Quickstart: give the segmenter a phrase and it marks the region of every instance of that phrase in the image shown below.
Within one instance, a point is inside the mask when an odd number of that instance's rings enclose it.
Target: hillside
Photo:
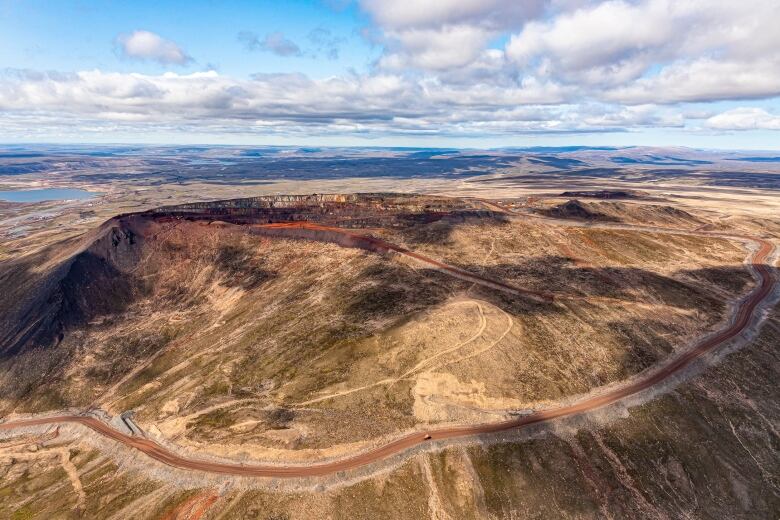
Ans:
[[[202,458],[297,462],[344,456],[407,432],[435,426],[474,424],[511,419],[633,377],[663,361],[728,321],[731,304],[757,284],[743,262],[748,254],[739,240],[703,233],[672,233],[650,228],[583,227],[518,216],[473,199],[381,194],[340,196],[274,196],[173,206],[115,217],[89,233],[2,265],[0,290],[14,296],[3,300],[0,406],[4,415],[94,409],[115,418],[131,413],[133,423],[145,436]],[[441,453],[423,464],[423,477],[446,487],[477,478],[485,488],[480,509],[502,507],[514,498],[493,496],[492,488],[510,485],[494,472],[518,457],[512,446]],[[616,221],[630,221],[640,214],[668,215],[656,206],[593,203]],[[406,463],[390,479],[422,478]],[[584,446],[565,439],[576,458],[587,457]],[[79,428],[68,434],[90,444]],[[542,450],[551,439],[533,441]]]

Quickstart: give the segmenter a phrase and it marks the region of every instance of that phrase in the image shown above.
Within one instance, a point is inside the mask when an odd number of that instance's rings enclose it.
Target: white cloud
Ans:
[[[457,25],[434,29],[411,29],[392,33],[397,51],[386,54],[380,62],[384,68],[395,69],[404,69],[411,66],[428,70],[446,70],[466,66],[473,62],[479,55],[490,37],[490,33],[482,28],[465,25]]]
[[[466,24],[479,25],[490,28],[504,28],[522,23],[526,19],[539,15],[544,7],[543,0],[428,0],[423,2],[416,0],[361,0],[360,5],[367,12],[383,27],[395,29],[433,27],[448,25]]]
[[[380,0],[362,0],[360,5],[376,22],[384,33],[385,54],[379,65],[384,67],[398,69],[410,67],[428,70],[442,70],[458,68],[468,65],[480,56],[490,40],[509,28],[521,26],[528,19],[541,14],[544,2],[540,0],[513,1],[499,0],[430,0],[423,2],[412,0],[399,0],[391,2]]]
[[[653,105],[644,105],[624,107],[618,107],[598,105],[588,110],[583,110],[583,120],[587,125],[595,126],[636,128],[643,127],[662,127],[666,128],[675,127],[679,128],[684,126],[685,122],[684,116],[678,111],[660,108]]]
[[[562,13],[549,20],[531,22],[520,32],[512,36],[506,47],[506,55],[519,69],[578,86],[582,94],[625,103],[663,103],[768,97],[780,95],[780,35],[775,26],[780,16],[780,2],[761,0],[642,0],[635,2],[609,0]]]
[[[780,130],[780,115],[774,115],[763,109],[751,107],[739,107],[711,117],[705,121],[706,126],[713,129],[722,130]]]
[[[122,34],[117,37],[117,42],[119,50],[122,56],[127,58],[156,61],[162,64],[171,64],[184,65],[192,61],[191,57],[175,43],[160,36],[152,32],[143,30],[138,30],[128,34]]]
[[[592,99],[639,104],[775,97],[780,94],[780,33],[775,26],[780,17],[780,2],[764,0],[609,0],[603,1],[567,0],[520,2],[513,0],[433,0],[429,2],[362,0],[361,7],[372,16],[382,33],[383,55],[377,67],[403,74],[415,69],[445,82],[474,80],[476,70],[482,75],[480,81],[506,85],[513,79],[518,83],[533,78],[538,83],[566,87],[575,100]],[[509,37],[503,53],[487,46],[500,36]]]
[[[621,1],[605,3],[559,16],[548,22],[531,22],[521,33],[513,35],[506,48],[508,56],[521,66],[526,66],[536,59],[547,59],[564,71],[576,71],[609,64],[613,65],[640,52],[666,45],[674,28],[660,22],[669,18],[666,8],[648,2],[643,4],[627,4]]]
[[[671,66],[677,71],[691,64],[713,62],[717,64],[738,62],[757,69],[757,60],[777,59],[780,45],[780,33],[773,28],[780,17],[780,3],[763,0],[748,0],[737,2],[726,0],[644,0],[630,3],[622,0],[610,0],[561,14],[548,21],[530,23],[519,33],[512,36],[506,48],[507,55],[520,68],[543,64],[545,72],[567,81],[584,84],[625,85],[652,72],[653,68],[664,70]]]
[[[674,63],[661,69],[657,75],[640,79],[612,89],[604,93],[604,99],[626,103],[665,103],[769,98],[780,95],[780,57],[768,57],[748,62],[740,61],[722,61],[706,58],[685,62]]]

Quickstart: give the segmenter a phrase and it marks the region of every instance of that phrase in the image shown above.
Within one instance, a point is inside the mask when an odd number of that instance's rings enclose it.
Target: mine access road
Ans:
[[[587,412],[609,405],[663,383],[693,364],[698,359],[728,341],[738,336],[750,326],[759,305],[773,292],[775,281],[767,261],[773,250],[773,245],[764,240],[751,237],[738,237],[756,242],[759,247],[751,256],[750,261],[759,279],[758,285],[738,305],[731,321],[725,328],[705,338],[659,367],[639,376],[633,381],[598,394],[582,398],[572,404],[550,408],[501,422],[439,428],[410,433],[381,446],[335,460],[305,464],[247,464],[209,461],[178,454],[152,440],[125,434],[94,417],[78,415],[64,415],[23,419],[0,423],[0,430],[6,430],[45,425],[80,424],[103,436],[135,449],[164,464],[182,469],[228,475],[256,477],[293,478],[325,476],[375,463],[423,444],[451,439],[509,431]],[[372,238],[350,233],[351,239],[374,241],[379,250],[388,248],[388,243]],[[405,255],[411,252],[394,248],[389,248]],[[313,231],[332,230],[325,228],[318,230],[309,228]],[[422,261],[431,261],[423,256]]]

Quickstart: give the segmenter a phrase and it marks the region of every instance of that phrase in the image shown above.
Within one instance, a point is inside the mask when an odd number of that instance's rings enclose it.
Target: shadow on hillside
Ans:
[[[451,234],[459,227],[464,225],[499,226],[510,224],[508,217],[502,213],[482,211],[478,212],[465,212],[449,215],[437,220],[424,224],[398,230],[406,243],[413,247],[424,244],[446,245],[451,243]]]
[[[631,301],[643,300],[685,309],[704,308],[716,311],[723,309],[723,291],[734,293],[743,293],[747,284],[753,279],[743,265],[716,267],[678,271],[669,276],[634,267],[607,267],[577,266],[573,259],[563,256],[549,255],[530,259],[520,264],[500,264],[487,266],[470,264],[459,264],[458,267],[485,277],[540,292],[551,292],[575,297],[596,296]]]

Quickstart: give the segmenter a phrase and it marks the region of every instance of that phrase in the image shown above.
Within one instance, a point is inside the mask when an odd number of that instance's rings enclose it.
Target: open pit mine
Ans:
[[[175,507],[204,512],[217,502],[240,506],[246,497],[303,495],[305,504],[321,492],[333,499],[381,481],[395,492],[418,481],[446,496],[450,485],[474,487],[467,509],[485,512],[516,505],[514,473],[495,474],[495,468],[547,453],[549,442],[569,446],[560,453],[588,469],[573,481],[548,484],[538,498],[568,486],[584,486],[583,495],[598,499],[588,480],[614,478],[614,504],[640,514],[626,470],[614,470],[615,452],[638,421],[656,421],[643,410],[680,393],[677,389],[733,350],[757,339],[776,297],[773,242],[741,230],[715,229],[699,216],[664,205],[633,201],[563,202],[556,206],[537,207],[504,200],[376,193],[372,194],[269,196],[175,205],[116,216],[89,232],[5,263],[1,275],[0,351],[2,355],[0,447],[16,461],[39,460],[29,453],[51,453],[78,491],[76,509],[122,515],[126,507],[88,500],[93,471],[122,475],[116,487],[150,517]],[[162,507],[133,494],[145,486],[173,505]],[[717,483],[717,464],[703,471]],[[707,437],[700,425],[684,435]]]

